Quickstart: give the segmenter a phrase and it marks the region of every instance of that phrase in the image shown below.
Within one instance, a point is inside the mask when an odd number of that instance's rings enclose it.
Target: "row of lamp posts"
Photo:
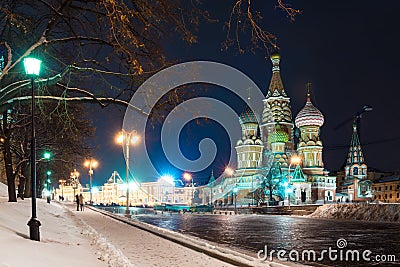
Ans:
[[[40,75],[41,60],[32,57],[28,57],[23,60],[26,75],[30,78],[31,86],[31,153],[30,157],[31,177],[31,192],[32,198],[31,213],[31,217],[28,223],[30,234],[30,240],[40,241],[40,233],[39,228],[41,224],[37,218],[36,201],[36,185],[37,181],[36,172],[36,148],[35,125],[35,79]],[[129,213],[129,145],[135,143],[138,139],[137,131],[127,132],[123,130],[118,139],[121,144],[125,144],[126,154],[126,173],[127,191],[126,212]],[[90,186],[90,202],[92,205],[92,183],[93,169],[99,164],[93,158],[85,162],[85,166],[89,168]],[[76,170],[70,175],[77,179],[78,179],[79,174]],[[49,160],[51,155],[49,153],[44,155],[45,159]],[[47,173],[47,184],[50,185],[49,178],[50,173]],[[77,187],[76,180],[74,184],[74,194]],[[61,184],[65,184],[63,180]]]
[[[30,240],[40,241],[40,233],[39,228],[41,224],[37,218],[36,209],[36,149],[35,126],[35,79],[40,74],[41,60],[32,57],[24,58],[24,64],[26,75],[30,78],[31,84],[31,159],[30,157],[31,165],[31,173],[32,215],[28,223],[30,231]],[[122,129],[122,131],[117,139],[118,143],[125,145],[126,157],[126,184],[127,182],[126,191],[126,214],[129,214],[129,148],[130,144],[134,144],[139,138],[136,131],[128,132]],[[90,204],[92,204],[92,183],[93,169],[98,165],[97,161],[91,159],[85,162],[85,166],[89,168],[90,184]],[[192,190],[192,202],[194,197],[194,186],[192,174],[186,173],[184,175],[185,180],[191,180]],[[292,157],[288,172],[289,172],[289,185],[290,183],[290,168],[292,164],[300,164],[299,159]],[[234,189],[235,203],[235,212],[236,210],[237,186]],[[230,175],[233,175],[233,169],[227,169]],[[290,206],[290,195],[289,197],[289,208]]]

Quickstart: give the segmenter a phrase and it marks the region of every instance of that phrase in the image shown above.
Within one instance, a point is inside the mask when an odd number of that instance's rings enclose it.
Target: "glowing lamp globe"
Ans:
[[[23,61],[26,74],[30,76],[38,76],[40,72],[41,64],[41,60],[34,58],[28,57],[30,58],[25,58],[24,61]]]
[[[162,179],[172,185],[174,185],[174,182],[175,178],[173,176],[169,175],[164,175],[160,177]]]
[[[44,159],[48,159],[47,160],[51,158],[51,153],[49,152],[45,152],[43,155]]]
[[[190,181],[192,179],[192,175],[189,173],[184,173],[183,176],[186,181]]]

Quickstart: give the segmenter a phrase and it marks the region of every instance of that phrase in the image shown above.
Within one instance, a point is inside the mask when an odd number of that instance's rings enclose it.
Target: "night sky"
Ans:
[[[347,155],[352,132],[351,117],[365,105],[373,106],[373,111],[367,113],[361,118],[360,135],[367,166],[386,171],[400,170],[397,157],[400,146],[400,113],[398,109],[398,102],[400,95],[398,87],[400,54],[398,50],[400,46],[398,34],[398,10],[400,10],[400,1],[329,1],[307,0],[294,2],[296,7],[304,12],[292,23],[280,10],[274,10],[273,1],[257,1],[254,7],[264,15],[263,26],[277,36],[281,57],[281,76],[287,93],[291,99],[293,120],[305,103],[306,97],[305,83],[312,82],[312,102],[325,115],[325,122],[321,130],[321,136],[324,146],[323,156],[326,170],[334,171],[341,167]],[[255,54],[248,52],[240,55],[234,47],[223,52],[221,45],[225,38],[226,33],[223,29],[224,22],[228,19],[231,1],[205,1],[205,7],[210,11],[211,16],[219,19],[219,23],[206,23],[199,28],[199,42],[191,47],[179,41],[164,41],[168,58],[177,62],[200,60],[208,60],[224,63],[240,70],[250,77],[266,93],[270,81],[272,65],[265,51],[257,50]],[[95,157],[100,161],[100,167],[95,171],[94,184],[101,185],[115,169],[124,177],[124,162],[121,148],[114,143],[114,135],[121,128],[124,110],[111,109],[97,110],[93,117],[97,128]],[[197,151],[192,151],[184,145],[198,142],[205,136],[211,136],[217,145],[222,141],[222,147],[226,147],[226,133],[219,127],[207,122],[202,124],[193,123],[186,128],[180,137],[182,150],[185,155],[196,158]],[[223,170],[226,156],[224,151],[218,151],[218,157],[210,167],[203,171],[194,175],[195,179],[207,177],[212,169],[219,175]],[[140,165],[141,150],[133,156],[138,159],[132,164],[137,176],[143,181],[151,179],[144,166]],[[207,93],[216,98],[223,94],[216,88],[204,90],[199,87],[199,95]],[[233,108],[239,112],[245,107],[245,103],[232,101]],[[165,165],[163,169],[170,169],[175,176],[180,177],[180,171]],[[158,157],[159,149],[152,152]],[[83,183],[87,182],[83,174]]]

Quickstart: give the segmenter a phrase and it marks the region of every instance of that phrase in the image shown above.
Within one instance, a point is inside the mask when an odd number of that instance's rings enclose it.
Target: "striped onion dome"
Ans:
[[[239,122],[242,124],[249,123],[258,123],[258,122],[257,118],[252,110],[248,105],[243,111],[240,116],[239,118]]]
[[[268,137],[268,142],[271,143],[285,143],[287,142],[289,138],[288,133],[287,133],[280,128],[279,124],[277,124],[276,129],[276,131],[272,132]]]
[[[313,105],[310,99],[310,96],[308,95],[306,104],[303,108],[298,114],[295,119],[295,123],[296,127],[309,126],[314,125],[312,126],[317,126],[321,127],[323,125],[324,121],[324,117],[322,113]]]

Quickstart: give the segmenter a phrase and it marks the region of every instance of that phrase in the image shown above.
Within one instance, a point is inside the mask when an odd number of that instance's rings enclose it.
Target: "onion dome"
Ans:
[[[301,111],[298,114],[295,119],[295,126],[299,128],[303,126],[316,126],[320,127],[323,125],[324,121],[324,117],[322,113],[313,105],[310,99],[310,95],[308,93],[307,97],[307,101],[305,105]]]
[[[257,118],[252,110],[248,105],[243,111],[240,116],[239,118],[239,122],[242,124],[249,123],[258,123],[258,122]]]
[[[279,61],[280,57],[280,55],[276,50],[271,56],[271,60],[274,59],[278,59]]]
[[[276,131],[272,133],[268,136],[268,142],[271,143],[285,143],[289,140],[289,136],[288,133],[287,133],[280,128],[279,124],[277,124],[276,129]]]

